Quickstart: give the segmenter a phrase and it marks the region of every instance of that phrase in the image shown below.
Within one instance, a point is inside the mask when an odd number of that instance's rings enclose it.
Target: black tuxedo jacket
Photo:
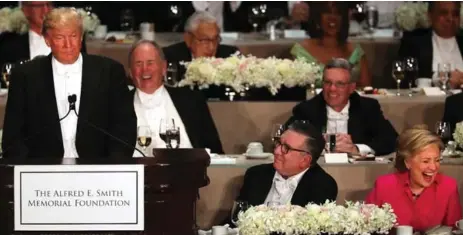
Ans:
[[[444,111],[443,120],[445,122],[449,122],[450,124],[451,129],[451,133],[453,133],[455,129],[456,123],[463,121],[463,109],[461,108],[463,104],[463,93],[453,95],[446,98]]]
[[[122,65],[110,59],[92,55],[82,54],[83,60],[81,93],[76,96],[80,99],[79,114],[76,136],[76,147],[79,158],[132,157],[136,139],[136,117],[131,96],[125,81],[125,71]],[[55,93],[53,73],[51,60],[53,56],[49,56],[36,59],[20,66],[12,72],[5,115],[2,147],[6,158],[22,157],[37,158],[62,158],[64,153],[61,129]],[[89,123],[107,131],[111,134],[126,142],[128,146],[122,144],[93,127]]]
[[[300,181],[295,191],[291,200],[291,204],[294,205],[304,206],[310,203],[321,204],[328,200],[335,201],[338,193],[337,185],[336,181],[317,164],[315,164],[306,171]],[[264,204],[266,198],[272,187],[275,170],[272,164],[262,164],[264,165],[253,166],[246,171],[244,178],[244,182],[237,200],[246,201],[252,206]]]
[[[419,67],[419,77],[423,77],[432,78],[433,73],[432,68],[433,54],[433,50],[432,37],[433,33],[432,29],[419,29],[414,31],[405,33],[402,38],[401,43],[399,50],[399,57],[402,58],[412,56],[417,58]],[[457,43],[461,53],[463,53],[463,36],[458,34],[456,37]],[[408,89],[408,84],[405,84],[407,87]]]
[[[355,144],[365,144],[374,150],[376,155],[385,155],[395,151],[396,140],[398,135],[391,123],[384,117],[378,101],[374,99],[365,97],[361,97],[358,93],[354,92],[350,97],[350,101],[348,127],[348,132],[351,136],[352,140]],[[323,97],[323,93],[321,93],[311,99],[300,103],[293,108],[293,116],[287,121],[287,125],[296,120],[308,120],[313,125],[323,132],[326,127],[327,117],[326,103]]]
[[[179,88],[172,88],[165,86],[179,115],[185,127],[189,139],[194,149],[195,148],[209,148],[212,153],[218,153],[223,154],[223,149],[216,127],[211,115],[206,101],[200,92],[191,90],[185,87]],[[135,88],[132,93],[135,94]]]
[[[185,42],[179,42],[181,43],[174,44],[170,46],[163,48],[163,52],[168,63],[172,63],[177,64],[178,71],[178,75],[177,75],[180,80],[183,79],[186,71],[186,69],[183,65],[179,65],[181,61],[188,62],[192,60],[192,56],[190,51]],[[237,47],[225,45],[219,45],[217,49],[215,57],[220,58],[226,58],[238,51],[239,51]],[[223,97],[225,92],[223,87],[211,86],[207,89],[202,90],[206,98],[210,98],[214,99]]]

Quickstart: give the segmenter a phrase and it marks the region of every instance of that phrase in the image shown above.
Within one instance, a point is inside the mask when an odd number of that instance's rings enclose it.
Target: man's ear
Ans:
[[[184,36],[184,40],[188,48],[190,48],[192,43],[192,36],[190,32],[185,32],[183,36]]]

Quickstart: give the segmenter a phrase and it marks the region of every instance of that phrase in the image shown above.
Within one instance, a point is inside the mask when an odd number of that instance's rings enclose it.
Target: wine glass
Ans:
[[[244,201],[235,201],[231,212],[231,222],[236,226],[238,226],[238,224],[239,215],[242,211],[243,213],[250,207],[248,203],[249,202]]]
[[[418,75],[419,68],[417,59],[414,57],[407,57],[405,60],[405,65],[404,63],[405,69],[405,80],[408,81],[409,89],[410,89],[409,96],[412,96],[412,92],[411,90],[414,83]]]
[[[134,18],[133,11],[130,9],[123,9],[120,16],[120,22],[121,30],[125,32],[127,31],[131,34],[133,33],[134,27]]]
[[[435,128],[435,133],[439,136],[440,136],[444,144],[447,145],[451,138],[451,134],[450,125],[448,122],[444,122],[440,121],[436,123]]]
[[[173,87],[177,87],[179,81],[178,76],[178,67],[176,63],[173,63],[169,62],[168,65],[166,73],[166,75],[164,78],[164,83],[166,86]]]
[[[374,6],[369,6],[367,7],[366,16],[366,21],[368,28],[368,32],[369,32],[371,37],[375,30],[378,26],[379,16],[378,9]]]
[[[167,135],[168,130],[173,128],[175,125],[174,119],[170,118],[162,118],[164,119],[160,119],[159,128],[159,136],[166,144],[166,148],[169,148],[168,142]]]
[[[259,24],[264,23],[261,21],[263,21],[267,13],[267,5],[265,4],[261,4],[253,6],[248,10],[248,19],[249,23],[253,26],[253,31],[256,32],[258,31]]]
[[[441,88],[443,91],[447,91],[447,85],[449,78],[450,80],[451,67],[450,63],[439,63],[438,66],[438,76],[441,82]]]
[[[8,88],[9,85],[9,80],[13,67],[14,69],[14,64],[12,63],[5,63],[2,67],[2,79],[5,83]]]
[[[146,152],[147,147],[151,145],[152,139],[151,131],[149,126],[139,126],[137,129],[137,139],[138,145],[142,147],[143,148],[143,152]]]
[[[401,60],[397,60],[393,62],[392,67],[392,76],[395,80],[397,84],[397,91],[396,95],[398,96],[402,95],[400,93],[400,84],[402,80],[403,80],[405,75],[404,72],[404,65],[402,61]]]
[[[174,126],[168,129],[167,128],[166,135],[167,143],[168,148],[179,148],[180,144],[180,128]]]
[[[354,8],[352,13],[352,17],[353,17],[355,21],[357,21],[359,25],[366,19],[366,14],[365,5],[362,3],[357,3]]]
[[[178,5],[176,4],[172,4],[168,6],[168,17],[172,22],[173,23],[172,32],[177,32],[182,22],[182,18],[183,14],[182,8]]]
[[[284,131],[284,126],[281,124],[274,124],[272,127],[271,137],[272,141],[273,142],[274,142],[279,139],[280,139],[281,136]]]

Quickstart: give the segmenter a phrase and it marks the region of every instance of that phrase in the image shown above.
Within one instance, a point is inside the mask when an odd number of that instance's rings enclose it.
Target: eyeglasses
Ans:
[[[282,143],[280,139],[278,138],[274,140],[275,147],[278,148],[280,147],[283,154],[287,154],[289,151],[293,151],[306,153],[311,154],[308,151],[299,149],[293,148],[287,144],[286,143]]]
[[[195,39],[196,40],[201,44],[205,45],[210,43],[215,44],[219,44],[221,42],[222,38],[219,36],[218,36],[214,38],[200,38],[198,37],[194,34],[190,32],[190,33]]]
[[[323,80],[323,85],[326,86],[330,87],[331,86],[334,84],[335,87],[338,88],[344,88],[350,83],[342,82],[334,82],[326,80]]]

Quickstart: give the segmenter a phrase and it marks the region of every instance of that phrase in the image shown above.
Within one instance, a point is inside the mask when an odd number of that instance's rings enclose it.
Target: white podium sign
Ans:
[[[144,231],[144,165],[24,165],[14,167],[14,214],[15,231]]]

